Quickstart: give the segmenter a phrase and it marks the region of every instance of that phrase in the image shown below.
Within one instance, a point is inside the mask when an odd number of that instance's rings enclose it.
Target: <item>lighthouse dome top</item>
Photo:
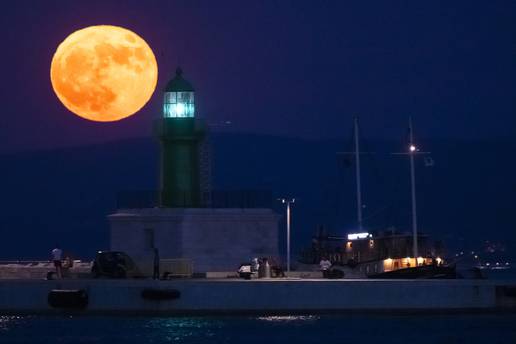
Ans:
[[[165,89],[164,94],[163,114],[165,118],[192,118],[195,116],[194,93],[194,89],[190,83],[182,77],[182,72],[181,68],[177,68],[175,77],[168,83]]]
[[[184,79],[182,75],[183,73],[182,69],[179,67],[176,69],[176,73],[175,77],[168,82],[165,88],[165,92],[194,92],[194,89],[190,82]]]

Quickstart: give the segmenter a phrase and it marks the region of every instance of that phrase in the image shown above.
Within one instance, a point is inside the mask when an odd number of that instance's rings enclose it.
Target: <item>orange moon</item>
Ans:
[[[137,112],[148,102],[156,87],[158,71],[156,59],[150,47],[140,36],[129,30],[121,27],[105,25],[89,27],[73,32],[59,45],[52,59],[50,73],[52,86],[57,96],[64,106],[76,115],[89,120],[103,122],[117,121],[130,116]]]

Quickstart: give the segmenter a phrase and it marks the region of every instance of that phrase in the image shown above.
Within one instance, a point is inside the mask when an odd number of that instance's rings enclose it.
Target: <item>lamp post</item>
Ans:
[[[295,198],[288,199],[286,198],[281,198],[277,200],[281,201],[284,204],[286,204],[287,220],[287,272],[290,272],[290,243],[291,223],[291,204],[295,203]]]

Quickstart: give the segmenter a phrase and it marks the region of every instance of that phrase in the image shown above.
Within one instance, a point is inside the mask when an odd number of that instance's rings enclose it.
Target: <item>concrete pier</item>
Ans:
[[[458,311],[516,311],[516,281],[464,280],[333,280],[311,279],[266,279],[249,281],[237,279],[190,279],[167,281],[141,280],[86,280],[76,279],[55,281],[37,280],[0,280],[0,314],[66,314],[71,313],[94,314],[119,314],[123,315],[142,314],[180,315],[239,314],[278,314],[323,313],[357,311],[376,312],[435,311],[439,312]],[[88,306],[83,310],[71,310],[54,308],[48,304],[48,293],[54,289],[84,289],[88,295]],[[142,298],[142,291],[148,288],[180,291],[180,297],[172,300],[150,300]]]

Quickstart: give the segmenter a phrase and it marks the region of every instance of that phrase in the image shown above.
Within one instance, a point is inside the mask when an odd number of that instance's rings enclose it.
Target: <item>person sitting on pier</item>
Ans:
[[[255,257],[255,258],[252,259],[251,266],[251,272],[253,273],[257,273],[260,265],[259,259]]]
[[[57,245],[56,244],[56,248],[54,248],[51,252],[51,257],[55,267],[56,271],[57,278],[61,279],[62,277],[62,260],[61,262],[62,256],[62,251],[59,247],[61,246]]]
[[[275,258],[271,257],[269,260],[271,265],[271,277],[286,277],[286,276],[283,269],[282,269],[280,264],[279,264]]]
[[[329,271],[332,265],[332,264],[328,259],[327,257],[323,256],[319,264],[320,266],[320,268],[323,274],[323,278],[328,278],[329,276]]]
[[[62,262],[61,268],[61,272],[62,278],[66,278],[70,276],[71,270],[73,267],[73,260],[66,252],[62,254],[66,257],[60,261]]]

